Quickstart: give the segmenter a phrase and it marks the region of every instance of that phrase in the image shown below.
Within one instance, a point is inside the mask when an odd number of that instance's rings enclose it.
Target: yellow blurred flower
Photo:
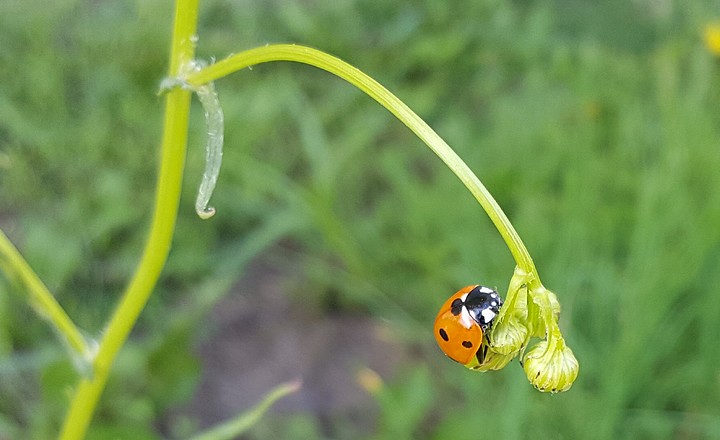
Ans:
[[[716,56],[720,56],[720,22],[715,22],[709,24],[705,26],[704,33],[704,41],[707,48],[712,54]]]
[[[383,381],[379,374],[373,370],[366,367],[362,367],[356,374],[356,380],[359,385],[364,389],[371,394],[376,394],[382,389],[383,385]]]

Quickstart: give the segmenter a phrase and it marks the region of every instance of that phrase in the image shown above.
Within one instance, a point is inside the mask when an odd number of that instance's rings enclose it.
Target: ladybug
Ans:
[[[435,338],[442,351],[451,359],[464,365],[468,364],[479,352],[485,332],[490,328],[502,305],[502,300],[496,291],[490,288],[479,285],[471,285],[460,289],[443,304],[435,320],[434,327]]]

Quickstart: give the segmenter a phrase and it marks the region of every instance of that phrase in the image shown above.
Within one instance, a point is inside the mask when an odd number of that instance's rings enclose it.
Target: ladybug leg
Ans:
[[[484,362],[485,358],[487,354],[488,346],[488,344],[482,344],[480,351],[479,349],[476,356],[478,361],[481,366]]]

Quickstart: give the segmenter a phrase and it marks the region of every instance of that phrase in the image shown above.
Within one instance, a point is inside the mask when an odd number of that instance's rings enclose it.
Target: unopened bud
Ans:
[[[475,358],[473,358],[473,361],[465,366],[473,370],[483,372],[503,369],[516,355],[516,353],[508,354],[502,354],[495,352],[489,345],[485,344],[481,348],[481,350]]]
[[[528,379],[534,387],[540,391],[553,393],[566,391],[570,388],[577,377],[579,369],[579,364],[571,349],[566,346],[563,339],[550,341],[542,341],[525,354],[523,367]]]
[[[561,307],[556,295],[552,291],[548,290],[542,286],[532,291],[530,300],[533,304],[529,304],[528,313],[528,320],[531,328],[533,329],[532,336],[545,339],[551,328],[547,328],[548,322],[544,319],[545,314],[544,310],[548,308],[551,309],[554,324],[550,324],[556,326],[559,319],[560,311]]]
[[[507,355],[516,353],[522,349],[528,338],[528,329],[521,321],[518,314],[513,314],[502,322],[497,324],[492,330],[490,337],[492,350],[500,354]]]

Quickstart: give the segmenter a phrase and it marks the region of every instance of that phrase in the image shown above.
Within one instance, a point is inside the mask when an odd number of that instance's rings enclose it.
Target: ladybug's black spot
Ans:
[[[472,342],[468,341],[463,341],[462,343],[463,347],[468,348],[472,348],[473,346]]]
[[[462,308],[464,304],[462,300],[458,298],[451,303],[451,313],[455,316],[457,316],[461,314]]]
[[[442,327],[439,331],[439,333],[442,339],[447,342],[449,341],[449,338],[447,333],[444,328],[443,330]]]

